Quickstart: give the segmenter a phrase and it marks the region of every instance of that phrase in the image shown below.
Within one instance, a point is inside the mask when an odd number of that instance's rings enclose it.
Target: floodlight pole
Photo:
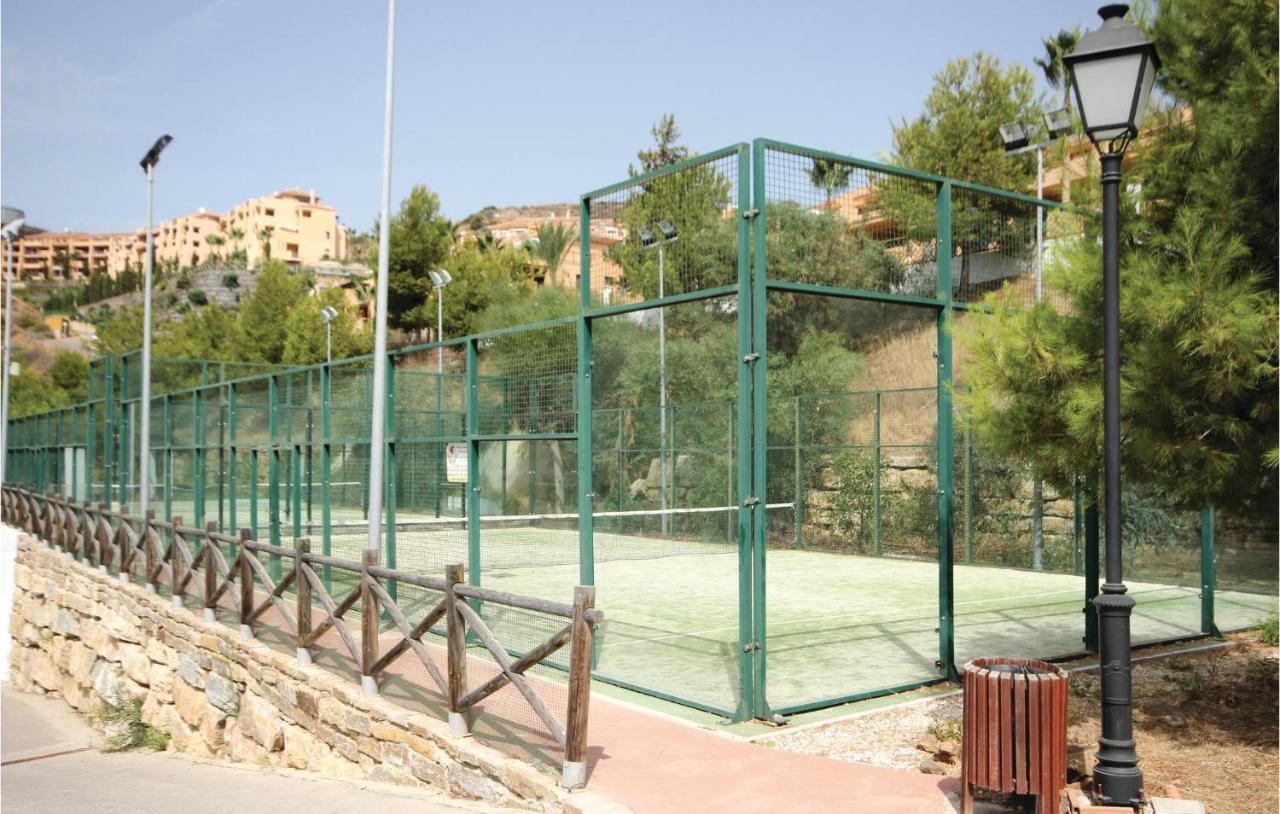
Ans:
[[[326,359],[327,365],[331,366],[332,362],[331,332],[332,324],[332,320],[325,320],[326,330]]]
[[[146,161],[144,165],[147,185],[146,225],[144,271],[144,301],[140,413],[140,429],[139,436],[141,473],[140,481],[139,516],[146,518],[148,509],[150,484],[150,412],[151,390],[152,298],[153,272],[153,214],[154,161]]]
[[[386,399],[388,367],[387,350],[387,313],[390,237],[390,184],[391,180],[395,27],[395,0],[388,0],[388,24],[384,116],[383,160],[378,263],[376,286],[374,368],[371,414],[368,526],[367,551],[376,552],[381,550],[384,489]],[[367,694],[376,693],[376,683],[372,676],[362,676],[362,687]]]
[[[438,378],[443,372],[443,347],[442,343],[443,337],[442,306],[443,290],[444,286],[441,285],[436,287],[437,310],[437,333],[436,337],[437,345],[437,372]]]
[[[667,435],[667,391],[665,361],[665,307],[658,308],[659,335],[659,380],[660,426],[659,461],[660,483],[661,532],[663,537],[670,536],[670,518],[667,511],[668,507],[666,447]],[[664,296],[665,287],[665,242],[658,245],[658,296],[660,301]]]

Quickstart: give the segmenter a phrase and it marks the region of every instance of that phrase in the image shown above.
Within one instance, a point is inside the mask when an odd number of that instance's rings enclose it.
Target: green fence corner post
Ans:
[[[1097,612],[1093,602],[1099,593],[1100,571],[1100,553],[1098,495],[1096,474],[1084,492],[1085,507],[1084,526],[1085,550],[1084,554],[1085,592],[1083,613],[1085,614],[1085,634],[1084,638],[1085,650],[1097,654],[1099,645],[1099,632]]]
[[[939,616],[939,658],[937,664],[940,674],[954,681],[960,680],[955,664],[953,528],[954,463],[953,438],[954,424],[952,383],[953,367],[951,324],[953,313],[951,207],[951,182],[945,181],[939,184],[937,204],[937,296],[945,305],[937,314],[937,420]]]
[[[165,463],[164,484],[163,517],[170,520],[173,516],[174,470],[173,425],[172,394],[164,394],[163,399],[163,431],[164,435],[163,458]]]
[[[580,301],[579,316],[576,327],[577,353],[576,399],[577,409],[577,440],[579,555],[579,584],[586,586],[595,586],[594,553],[594,449],[593,381],[591,375],[593,363],[592,323],[589,313],[591,304],[590,223],[590,198],[583,197],[580,201],[579,237],[580,255],[579,295]]]
[[[226,384],[227,412],[227,487],[230,497],[227,523],[223,531],[231,534],[238,526],[238,505],[239,501],[238,480],[237,391],[236,384]]]
[[[385,557],[386,567],[394,570],[397,566],[396,533],[396,424],[395,420],[396,354],[388,352],[386,361],[388,373],[387,377],[385,400],[382,408],[384,412],[384,492]],[[398,580],[388,580],[387,591],[392,600],[398,599]]]
[[[883,465],[882,454],[881,427],[882,405],[882,393],[878,388],[874,394],[872,439],[873,447],[873,480],[872,484],[873,536],[873,552],[876,557],[882,555],[882,469]]]
[[[1200,570],[1201,592],[1201,632],[1221,639],[1222,635],[1215,622],[1214,596],[1216,587],[1215,508],[1210,506],[1203,509],[1201,513],[1200,530],[1201,566]]]
[[[767,699],[767,617],[766,547],[767,515],[765,505],[767,494],[767,275],[766,239],[767,215],[766,152],[764,142],[758,139],[752,145],[751,165],[747,166],[745,150],[739,152],[739,310],[740,331],[745,329],[745,348],[740,355],[740,378],[746,376],[747,398],[740,401],[740,421],[744,426],[740,447],[745,452],[740,459],[740,481],[747,485],[739,494],[749,516],[748,533],[749,615],[752,623],[744,647],[751,678],[742,690],[750,692],[750,716],[765,719],[771,715]],[[746,196],[747,179],[751,185],[751,199]]]
[[[466,432],[468,449],[467,468],[467,490],[465,507],[468,535],[468,560],[467,577],[470,584],[478,586],[481,580],[480,533],[481,508],[480,503],[480,443],[475,436],[479,433],[478,340],[470,337],[466,342]]]
[[[97,450],[97,443],[96,402],[91,400],[86,404],[85,435],[85,493],[82,502],[93,502],[95,498],[93,487],[94,474]],[[6,455],[5,464],[5,471],[10,472],[10,463],[7,456],[8,451],[7,447],[2,453]],[[5,433],[7,438],[10,431],[10,427],[5,427]]]

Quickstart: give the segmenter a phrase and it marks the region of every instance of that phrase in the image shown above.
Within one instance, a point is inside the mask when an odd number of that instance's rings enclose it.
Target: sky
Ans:
[[[399,0],[396,33],[392,207],[416,184],[425,183],[439,194],[445,215],[457,220],[483,207],[573,201],[583,192],[624,178],[637,150],[650,144],[649,126],[665,113],[673,113],[687,146],[700,153],[761,136],[874,159],[891,148],[892,124],[919,113],[933,76],[948,60],[981,50],[1031,67],[1045,37],[1065,26],[1095,27],[1097,0],[899,0],[895,2],[751,0],[593,0],[454,2]],[[377,219],[380,199],[388,3],[380,0],[4,0],[0,8],[0,193],[5,204],[25,209],[28,223],[55,230],[119,231],[140,228],[145,220],[145,179],[137,162],[162,132],[175,137],[156,169],[156,221],[204,208],[224,212],[245,199],[292,187],[314,189],[348,226],[367,231]]]

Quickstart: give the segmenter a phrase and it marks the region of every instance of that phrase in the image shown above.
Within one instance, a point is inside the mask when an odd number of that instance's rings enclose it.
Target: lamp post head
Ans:
[[[999,133],[1006,152],[1017,150],[1029,144],[1029,137],[1023,123],[1014,121],[1000,126]]]
[[[640,226],[637,231],[640,240],[641,246],[646,248],[655,244],[657,239],[653,229],[647,226]]]
[[[165,134],[158,139],[148,151],[140,162],[140,166],[146,171],[150,170],[158,161],[161,153],[168,145],[173,140],[171,135]]]
[[[338,316],[337,310],[329,306],[327,306],[321,309],[320,313],[323,321],[327,325],[334,321]]]
[[[670,242],[676,240],[678,236],[678,232],[672,221],[664,219],[658,222],[658,229],[662,236],[665,242]]]
[[[434,288],[438,290],[443,288],[452,282],[452,276],[447,270],[443,269],[428,270],[428,275],[432,282]]]
[[[1137,27],[1123,20],[1129,8],[1125,3],[1103,6],[1099,11],[1103,24],[1082,36],[1076,48],[1063,59],[1069,71],[1084,129],[1100,153],[1122,153],[1132,139],[1138,134],[1160,64],[1156,50]]]
[[[1066,135],[1071,130],[1071,119],[1070,112],[1065,108],[1060,108],[1055,110],[1044,112],[1043,117],[1049,140],[1056,140]]]
[[[11,241],[18,237],[25,223],[24,217],[19,217],[4,225],[0,232],[0,237],[7,241]]]

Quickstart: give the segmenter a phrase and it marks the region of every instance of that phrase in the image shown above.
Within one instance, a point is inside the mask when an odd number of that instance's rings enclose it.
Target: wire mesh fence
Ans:
[[[387,411],[385,524],[371,536],[386,566],[432,577],[459,561],[474,585],[563,601],[580,584],[597,585],[607,615],[595,648],[597,677],[734,718],[785,714],[946,678],[967,657],[1005,652],[1057,657],[1091,647],[1088,601],[1099,579],[1099,543],[1086,472],[1069,488],[1043,483],[1025,457],[997,455],[954,405],[967,362],[952,346],[948,324],[1000,292],[1022,308],[1040,301],[1067,315],[1073,305],[1043,279],[1043,260],[1079,234],[1087,216],[1028,197],[763,139],[726,148],[586,194],[580,231],[579,316],[393,351],[387,404],[373,405],[371,358],[296,368],[166,360],[155,368],[149,444],[142,444],[137,355],[94,361],[86,404],[10,422],[7,478],[36,491],[137,508],[142,467],[149,467],[155,511],[286,547],[305,537],[321,555],[356,561],[369,543],[370,422],[375,408]],[[1243,519],[1170,512],[1161,496],[1134,491],[1126,496],[1125,573],[1138,600],[1134,641],[1150,642],[1249,624],[1275,607],[1275,531]],[[481,606],[481,617],[512,642],[545,635],[534,619]],[[389,583],[388,594],[417,614],[432,602],[419,588]],[[329,590],[343,591],[343,574],[326,566],[317,570]],[[263,567],[278,576],[288,565],[268,556]]]

